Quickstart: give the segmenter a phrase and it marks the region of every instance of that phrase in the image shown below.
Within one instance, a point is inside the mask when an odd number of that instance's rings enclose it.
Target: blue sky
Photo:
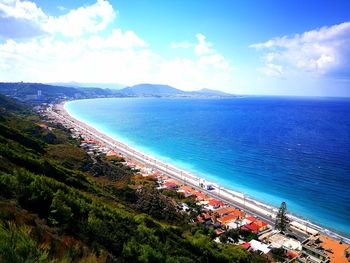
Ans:
[[[0,81],[77,82],[110,82],[131,85],[144,82],[168,84],[186,90],[209,88],[240,94],[294,95],[335,96],[350,96],[350,11],[350,1],[150,1],[138,0],[102,1],[30,1],[0,0]]]

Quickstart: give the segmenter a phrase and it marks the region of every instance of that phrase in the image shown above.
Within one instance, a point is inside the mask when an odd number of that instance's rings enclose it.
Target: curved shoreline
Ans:
[[[277,208],[254,199],[242,193],[225,188],[218,184],[204,179],[168,163],[158,160],[154,157],[137,150],[122,142],[114,138],[112,138],[105,133],[73,117],[64,107],[65,102],[55,105],[57,112],[53,111],[53,114],[57,114],[57,117],[62,119],[60,120],[66,123],[67,122],[106,145],[112,149],[124,154],[130,158],[156,169],[186,184],[197,188],[211,196],[220,199],[246,211],[254,215],[262,218],[273,226],[275,215],[278,210]],[[342,240],[345,242],[350,244],[350,239],[340,235],[339,234],[325,228],[317,225],[294,214],[287,214],[290,218],[305,227],[306,230],[313,229],[338,240]],[[206,184],[210,184],[214,186],[216,190],[208,191],[200,187],[201,183]]]

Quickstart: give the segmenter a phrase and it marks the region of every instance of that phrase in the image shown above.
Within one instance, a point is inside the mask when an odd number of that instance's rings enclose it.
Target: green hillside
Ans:
[[[249,253],[238,246],[217,244],[212,240],[216,235],[207,230],[190,222],[191,215],[184,215],[177,211],[175,201],[181,199],[191,204],[192,200],[186,200],[181,196],[155,190],[156,182],[152,179],[143,178],[134,171],[121,164],[122,159],[106,159],[101,157],[94,161],[78,146],[78,142],[70,138],[69,132],[62,127],[49,124],[50,129],[43,125],[47,123],[30,110],[0,95],[0,262],[221,262],[265,262],[263,258]]]

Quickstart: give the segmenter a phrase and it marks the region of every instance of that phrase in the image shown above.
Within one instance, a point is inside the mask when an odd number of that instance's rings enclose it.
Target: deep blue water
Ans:
[[[154,98],[136,99],[101,99],[74,101],[66,104],[66,109],[74,116],[108,134],[152,155],[222,184],[228,187],[245,193],[266,203],[278,206],[282,201],[286,201],[289,211],[350,236],[350,99],[324,98],[249,97],[230,99],[158,99]]]

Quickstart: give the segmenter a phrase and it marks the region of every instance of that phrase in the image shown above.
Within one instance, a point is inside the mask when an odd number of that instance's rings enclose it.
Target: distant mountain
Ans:
[[[168,85],[152,84],[139,84],[137,85],[119,90],[120,93],[125,95],[128,96],[133,96],[140,97],[138,96],[149,97],[161,97],[176,96],[180,96],[186,94],[186,92],[175,88]]]
[[[231,94],[220,91],[209,89],[202,89],[194,92],[197,93],[210,96],[226,97],[230,97],[235,95]]]
[[[27,83],[23,82],[11,83],[4,83],[0,82],[0,93],[20,100],[38,103],[46,102],[51,103],[66,99],[82,99],[95,98],[118,97],[181,97],[204,98],[215,98],[230,97],[235,96],[220,91],[205,89],[197,91],[184,91],[167,85],[153,84],[141,84],[117,90],[118,89],[106,89],[90,87],[91,88],[81,87],[69,87],[57,85],[51,85],[39,83]]]
[[[65,94],[63,95],[69,96],[73,96],[77,91],[75,88],[50,85],[46,84],[38,83],[13,82],[12,82],[10,83],[0,83],[0,92],[6,95],[15,96],[20,96],[18,97],[29,95],[37,95],[39,90],[40,91],[42,95],[51,96],[55,96]]]
[[[118,90],[126,87],[124,85],[116,83],[88,83],[70,82],[58,82],[56,83],[48,83],[49,85],[62,86],[66,87],[83,88],[96,88]]]
[[[168,85],[152,84],[140,84],[133,86],[129,87],[119,90],[120,93],[126,96],[141,97],[231,97],[235,95],[226,93],[219,91],[207,89],[203,89],[196,91],[185,91],[172,87]]]

